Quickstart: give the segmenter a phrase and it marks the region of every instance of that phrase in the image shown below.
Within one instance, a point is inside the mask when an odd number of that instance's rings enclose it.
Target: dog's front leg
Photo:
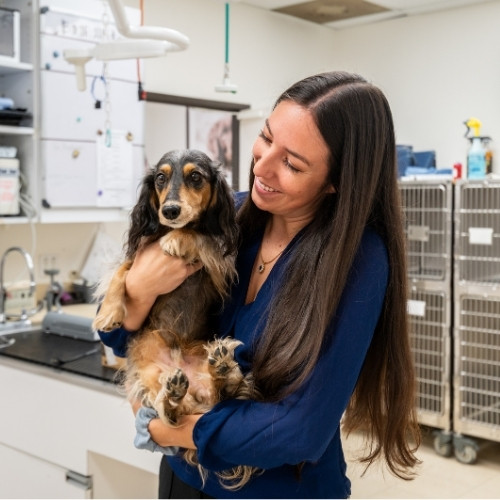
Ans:
[[[132,264],[132,261],[126,261],[117,269],[112,278],[96,317],[93,323],[93,327],[97,330],[104,331],[110,331],[121,326],[126,316],[125,295],[126,295],[125,280],[128,272]]]
[[[193,263],[199,261],[198,240],[198,236],[194,231],[186,229],[174,229],[160,239],[160,245],[163,251],[168,254],[182,259],[189,263]]]
[[[214,240],[189,229],[177,229],[171,231],[160,239],[160,245],[165,253],[184,259],[187,263],[201,262],[208,273],[218,293],[223,297],[227,294],[228,282],[235,278],[236,272],[234,269],[234,258],[231,256],[222,257],[220,248],[218,248]]]

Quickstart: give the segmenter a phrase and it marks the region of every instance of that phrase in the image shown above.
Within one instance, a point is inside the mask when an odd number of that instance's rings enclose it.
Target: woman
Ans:
[[[235,354],[244,371],[252,370],[263,401],[227,400],[206,414],[187,417],[180,428],[167,428],[159,419],[142,416],[138,425],[157,445],[197,449],[199,461],[209,471],[224,470],[243,463],[264,470],[238,491],[225,490],[212,472],[203,486],[198,472],[176,456],[163,457],[160,484],[161,494],[175,498],[231,497],[252,498],[346,498],[350,493],[340,435],[341,418],[347,432],[357,429],[366,431],[370,445],[363,460],[368,465],[382,456],[393,473],[406,479],[418,461],[413,453],[420,440],[414,407],[414,377],[407,330],[405,253],[396,170],[394,129],[390,109],[381,91],[358,76],[336,71],[309,77],[292,86],[280,96],[253,147],[249,196],[245,196],[238,214],[243,239],[237,260],[238,280],[219,320],[220,336],[233,336],[244,343]],[[128,275],[129,315],[123,327],[102,338],[119,353],[125,349],[128,333],[140,327],[156,297],[173,289],[196,269],[163,254],[156,244],[144,250]],[[189,489],[175,492],[178,484]]]

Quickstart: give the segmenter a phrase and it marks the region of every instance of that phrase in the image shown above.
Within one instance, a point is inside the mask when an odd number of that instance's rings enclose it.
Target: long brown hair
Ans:
[[[382,92],[360,76],[342,72],[330,72],[309,77],[293,85],[280,96],[275,105],[283,101],[291,101],[310,111],[330,151],[329,165],[330,179],[337,193],[325,197],[314,219],[303,232],[288,265],[287,279],[269,307],[269,318],[257,347],[253,363],[254,380],[268,401],[277,401],[296,390],[313,370],[320,355],[325,332],[337,308],[365,228],[369,225],[375,228],[386,244],[389,261],[389,280],[382,311],[356,387],[345,414],[344,425],[347,432],[360,428],[366,429],[371,444],[368,455],[361,460],[369,465],[383,454],[391,471],[401,477],[409,477],[409,471],[418,461],[414,455],[414,446],[418,446],[420,437],[415,410],[415,380],[408,333],[405,243],[397,177],[394,129],[390,107]],[[250,234],[263,226],[271,215],[258,209],[249,196],[239,212],[239,220],[243,233]],[[250,188],[254,182],[253,163],[250,174]]]

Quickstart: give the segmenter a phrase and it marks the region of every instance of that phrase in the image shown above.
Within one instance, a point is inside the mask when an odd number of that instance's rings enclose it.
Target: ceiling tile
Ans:
[[[286,6],[302,3],[305,1],[303,0],[250,0],[241,2],[268,10],[274,10]]]
[[[452,9],[468,5],[479,4],[497,0],[369,0],[312,0],[308,1],[302,0],[232,0],[257,7],[293,16],[332,28],[343,28],[361,24],[365,24],[393,18],[415,15],[440,10]]]
[[[321,24],[362,16],[380,13],[386,11],[386,8],[364,0],[315,0],[280,8],[274,10],[280,13],[287,14],[313,22]]]

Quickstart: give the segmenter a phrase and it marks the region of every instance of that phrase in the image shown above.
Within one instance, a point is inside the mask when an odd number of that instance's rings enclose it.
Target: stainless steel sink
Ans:
[[[31,334],[29,333],[40,331],[40,327],[33,325],[29,322],[18,321],[16,322],[9,322],[0,324],[0,350],[12,346],[16,342],[16,338],[8,335],[19,334]]]
[[[103,365],[101,345],[99,341],[90,341],[68,337],[46,331],[40,326],[28,326],[24,329],[18,328],[13,332],[7,334],[5,328],[0,336],[0,359],[10,358],[21,361],[33,363],[55,369],[105,381],[116,383],[116,370]]]
[[[40,330],[40,325],[34,325],[29,322],[24,322],[19,321],[15,322],[8,322],[0,324],[0,336],[18,333],[23,332],[32,332]]]

